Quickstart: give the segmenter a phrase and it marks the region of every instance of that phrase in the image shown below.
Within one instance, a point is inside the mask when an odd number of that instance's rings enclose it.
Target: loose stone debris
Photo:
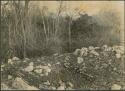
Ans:
[[[125,84],[123,80],[125,73],[124,69],[123,71],[124,66],[124,64],[123,66],[125,56],[124,52],[124,48],[121,46],[109,46],[105,45],[101,47],[96,47],[90,46],[88,48],[84,47],[80,48],[82,49],[77,49],[72,53],[61,54],[56,54],[49,57],[46,56],[38,58],[34,58],[30,59],[30,58],[21,59],[17,57],[8,58],[7,63],[1,64],[2,83],[1,86],[2,90],[53,90],[75,90],[79,89],[92,90],[119,90],[123,90],[125,86]],[[118,84],[113,84],[113,83],[117,83]]]

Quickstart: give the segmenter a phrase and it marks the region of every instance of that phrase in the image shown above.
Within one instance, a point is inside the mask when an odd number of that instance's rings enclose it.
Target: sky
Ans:
[[[85,11],[90,15],[96,14],[97,13],[102,9],[107,9],[105,10],[113,9],[119,11],[121,13],[123,13],[124,9],[123,11],[124,6],[124,2],[122,1],[63,1],[63,5],[66,5],[67,6],[69,11],[73,11],[75,8],[79,8],[80,10],[84,10]],[[33,2],[37,4],[35,5],[39,5],[39,7],[45,6],[49,7],[49,10],[55,12],[56,12],[57,7],[58,9],[59,1],[34,1]]]
[[[124,17],[124,1],[63,1],[63,6],[64,4],[66,8],[67,6],[67,12],[72,12],[70,13],[74,12],[74,9],[77,8],[80,10],[84,11],[88,14],[91,15],[98,14],[100,11],[105,10],[112,10],[117,11],[120,13],[118,14],[122,16],[120,17]],[[58,7],[59,7],[59,1],[30,1],[31,4],[38,6],[41,8],[44,6],[47,6],[49,10],[49,11],[54,12],[56,12]],[[5,0],[4,2],[6,2]]]
[[[80,10],[85,12],[89,15],[95,15],[100,13],[100,11],[114,11],[118,12],[118,13],[121,18],[120,18],[123,25],[124,23],[124,1],[63,1],[63,5],[68,9],[64,10],[66,11],[66,13],[70,14],[74,14],[76,8],[78,8]],[[40,7],[41,9],[43,6],[47,6],[49,11],[52,12],[57,12],[57,10],[59,6],[59,1],[32,1],[31,3]]]

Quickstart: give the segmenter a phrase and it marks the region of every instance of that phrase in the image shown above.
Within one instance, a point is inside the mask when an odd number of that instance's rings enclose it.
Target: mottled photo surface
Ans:
[[[0,41],[0,51],[1,73],[1,90],[125,90],[125,57],[124,42],[125,44],[124,35],[124,1],[107,1],[87,1],[83,0],[79,1],[64,1],[60,0],[54,1],[36,1],[26,0],[22,1],[18,0],[8,0],[4,1],[1,1],[1,18]]]

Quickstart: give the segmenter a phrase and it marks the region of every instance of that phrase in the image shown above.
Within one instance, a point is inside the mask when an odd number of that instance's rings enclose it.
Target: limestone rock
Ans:
[[[77,56],[80,54],[80,49],[76,49],[74,53],[73,54]]]
[[[14,64],[14,63],[12,59],[8,59],[8,64],[12,64],[10,65]]]
[[[70,82],[68,82],[68,85],[72,88],[74,85]]]
[[[59,82],[60,86],[56,89],[59,90],[65,90],[66,86],[65,83],[60,80]]]
[[[29,65],[34,65],[34,63],[32,62],[30,62]]]
[[[34,67],[31,65],[27,66],[24,70],[24,71],[29,72],[33,71]]]
[[[56,87],[51,87],[52,90],[56,90]]]
[[[94,50],[95,48],[93,46],[89,46],[88,50],[89,49],[90,50]]]
[[[39,74],[42,73],[43,70],[41,69],[38,69],[34,70],[34,71]]]
[[[8,75],[8,78],[9,80],[13,78],[12,77],[11,75]]]
[[[16,61],[21,60],[17,57],[13,57],[12,60]]]
[[[39,90],[39,89],[33,86],[28,85],[22,78],[17,77],[14,81],[12,85],[13,87],[19,90]]]
[[[1,83],[1,90],[13,90],[5,84],[3,83]]]
[[[120,90],[121,88],[121,86],[117,84],[113,84],[111,88],[111,90]]]
[[[43,84],[48,85],[50,85],[50,82],[47,80],[48,81],[43,83]]]
[[[121,55],[120,54],[116,54],[116,58],[119,58],[117,59],[121,58]]]
[[[99,53],[94,50],[93,50],[91,51],[90,52],[90,53],[96,56],[99,56]]]
[[[79,64],[83,62],[83,58],[79,57],[77,57],[77,63]]]

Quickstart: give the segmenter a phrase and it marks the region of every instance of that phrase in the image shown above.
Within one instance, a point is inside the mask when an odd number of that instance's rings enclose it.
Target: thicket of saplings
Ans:
[[[90,16],[87,14],[79,14],[79,18],[75,19],[70,15],[62,16],[61,12],[61,8],[58,9],[56,14],[48,11],[48,8],[44,6],[42,9],[41,9],[36,6],[37,7],[28,6],[29,2],[25,2],[25,5],[22,4],[18,2],[13,2],[6,5],[2,5],[1,22],[1,50],[1,55],[2,59],[11,58],[12,56],[16,56],[20,58],[29,57],[43,56],[47,55],[51,55],[55,53],[60,53],[73,52],[76,48],[80,48],[84,46],[86,47],[89,46],[101,46],[105,44],[110,45],[119,44],[120,40],[118,35],[112,35],[112,31],[116,31],[118,28],[112,24],[108,24],[110,22],[104,22],[104,25],[103,24],[99,24],[99,22],[95,21],[99,19],[100,18],[95,18],[95,16]],[[110,12],[104,12],[106,13],[104,14],[109,16],[104,18],[110,18],[114,16],[108,14],[112,13]],[[117,21],[115,16],[114,19],[111,19]],[[115,22],[109,20],[109,21],[113,23]],[[107,25],[105,26],[106,23]]]

